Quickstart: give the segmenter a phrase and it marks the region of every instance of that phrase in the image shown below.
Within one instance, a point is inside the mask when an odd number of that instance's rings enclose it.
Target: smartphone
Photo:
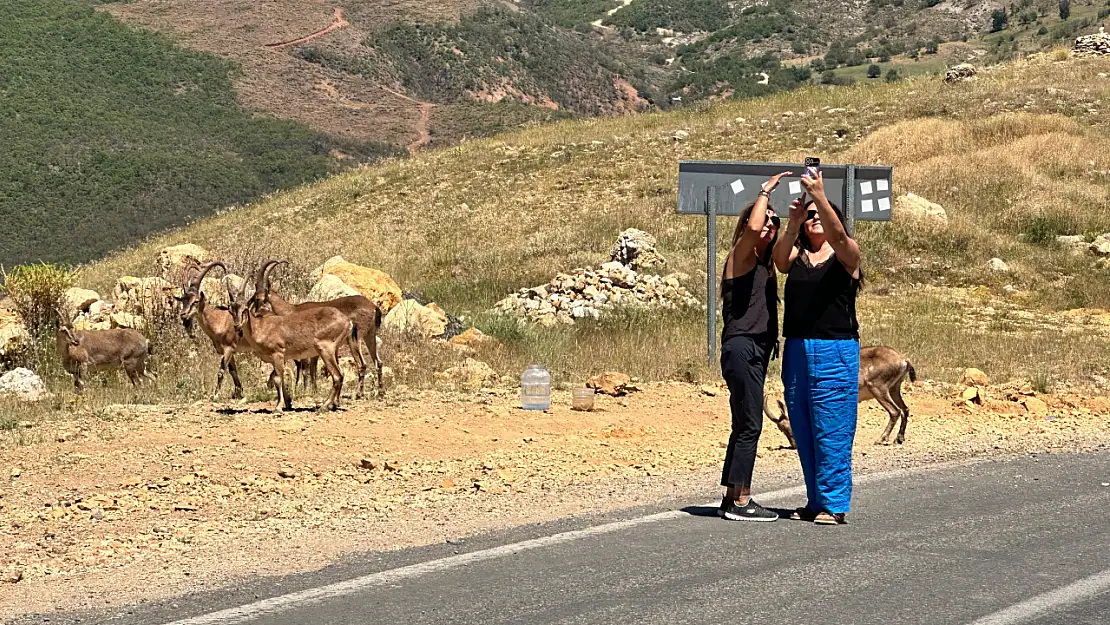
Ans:
[[[806,157],[804,163],[804,175],[816,179],[820,170],[820,159],[816,157]]]

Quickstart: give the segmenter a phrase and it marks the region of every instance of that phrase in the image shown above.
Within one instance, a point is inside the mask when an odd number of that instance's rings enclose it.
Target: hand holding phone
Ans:
[[[820,159],[816,157],[806,157],[804,164],[803,176],[808,177],[813,179],[817,179],[820,171]]]

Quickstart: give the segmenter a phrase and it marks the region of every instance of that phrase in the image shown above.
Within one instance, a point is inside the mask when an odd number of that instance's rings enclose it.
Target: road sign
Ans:
[[[804,192],[800,179],[803,164],[753,162],[705,161],[679,161],[678,213],[705,215],[707,220],[707,353],[710,364],[716,357],[716,305],[717,285],[716,252],[716,219],[718,215],[739,216],[745,207],[755,201],[763,184],[772,176],[785,171],[794,172],[794,176],[784,178],[770,196],[770,204],[781,218],[788,215],[790,203]],[[844,210],[847,230],[852,235],[855,221],[887,221],[891,219],[893,202],[892,167],[834,164],[821,164],[826,196]]]

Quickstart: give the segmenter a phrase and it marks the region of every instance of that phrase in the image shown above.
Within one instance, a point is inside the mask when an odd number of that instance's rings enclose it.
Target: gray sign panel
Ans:
[[[804,191],[799,178],[803,168],[803,164],[754,162],[702,161],[679,161],[678,213],[707,215],[706,203],[709,187],[716,187],[717,215],[738,216],[748,204],[755,201],[762,184],[771,176],[784,171],[794,172],[794,176],[783,179],[779,186],[771,195],[771,204],[780,216],[785,217],[788,213],[789,204]],[[826,193],[832,202],[843,207],[846,201],[845,186],[850,167],[854,167],[855,179],[851,202],[856,220],[890,221],[892,204],[891,167],[823,164],[822,169]]]

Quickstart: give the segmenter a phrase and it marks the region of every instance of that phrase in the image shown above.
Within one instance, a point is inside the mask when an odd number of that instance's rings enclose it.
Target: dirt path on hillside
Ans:
[[[381,86],[383,90],[399,98],[418,106],[419,108],[419,119],[415,129],[418,133],[418,138],[409,143],[407,148],[410,153],[414,153],[429,143],[431,139],[430,132],[430,118],[431,110],[435,105],[431,103],[421,101],[410,97],[402,93],[384,86]]]
[[[699,491],[714,491],[729,425],[726,391],[677,383],[655,383],[623,399],[600,397],[593,413],[571,412],[568,392],[557,392],[550,413],[525,412],[516,407],[516,389],[494,389],[462,396],[431,392],[391,394],[387,402],[350,402],[342,413],[296,412],[277,417],[262,404],[113,407],[90,416],[59,422],[27,424],[0,437],[0,581],[18,571],[22,581],[0,584],[0,619],[36,611],[98,608],[218,586],[239,577],[313,570],[358,551],[398,549],[574,514],[625,508]],[[1110,444],[1110,400],[1104,397],[1044,394],[1032,413],[1011,390],[991,389],[981,407],[959,403],[953,390],[920,383],[906,395],[913,415],[904,447],[872,446],[888,417],[874,402],[862,405],[856,461],[863,472],[973,456],[1090,448]],[[784,437],[769,423],[761,442],[757,472],[764,483],[801,483],[794,451],[783,448]]]
[[[296,39],[275,43],[263,44],[269,48],[278,49],[293,45],[303,44],[334,31],[350,25],[345,17],[343,9],[336,7],[334,11],[333,23],[327,27],[313,32],[305,36]]]

